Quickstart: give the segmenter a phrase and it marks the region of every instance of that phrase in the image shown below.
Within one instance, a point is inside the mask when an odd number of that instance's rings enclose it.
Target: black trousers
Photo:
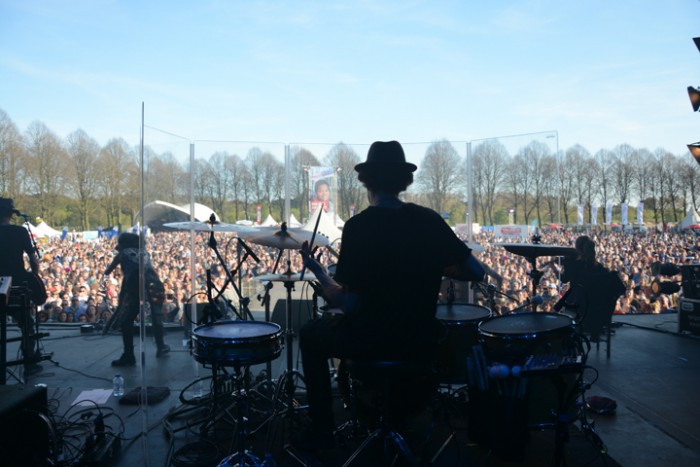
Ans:
[[[127,303],[124,316],[121,321],[121,330],[124,350],[123,354],[128,357],[134,356],[133,344],[134,328],[133,324],[140,311],[138,302]],[[151,313],[152,329],[156,344],[159,349],[164,346],[164,338],[163,321],[164,315],[162,303],[150,303],[151,309]]]
[[[341,335],[340,317],[331,315],[307,322],[300,330],[300,348],[309,408],[309,415],[312,421],[312,425],[315,430],[329,432],[334,429],[330,371],[328,362],[331,357],[343,358],[348,356],[351,349],[343,348]]]

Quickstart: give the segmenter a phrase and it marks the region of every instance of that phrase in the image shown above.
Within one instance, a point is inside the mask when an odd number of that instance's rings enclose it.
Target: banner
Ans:
[[[591,206],[591,225],[597,225],[598,207],[594,205],[595,206]]]
[[[644,204],[641,200],[637,206],[637,224],[641,225],[644,223],[643,218]]]
[[[309,167],[309,212],[314,213],[321,204],[325,212],[331,215],[331,219],[335,219],[336,194],[337,174],[335,167]]]
[[[584,221],[584,206],[580,203],[577,207],[577,221],[578,225],[583,225]]]
[[[621,224],[623,225],[627,225],[628,223],[628,204],[626,203],[622,203],[621,206]]]
[[[495,225],[494,228],[494,233],[496,237],[509,238],[520,238],[522,241],[528,238],[530,234],[530,227],[527,225]]]
[[[612,205],[611,203],[607,203],[605,209],[605,224],[609,226],[612,222]]]

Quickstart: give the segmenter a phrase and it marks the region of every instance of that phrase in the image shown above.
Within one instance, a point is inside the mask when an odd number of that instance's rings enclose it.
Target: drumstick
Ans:
[[[309,246],[308,249],[310,255],[312,255],[312,250],[318,228],[323,211],[322,207],[320,210],[319,208],[319,215],[316,221]],[[302,269],[300,277],[300,281],[303,281],[306,268],[306,265],[304,261],[302,268]]]

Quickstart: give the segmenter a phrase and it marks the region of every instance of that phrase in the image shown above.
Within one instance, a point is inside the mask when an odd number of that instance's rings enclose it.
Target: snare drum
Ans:
[[[556,313],[530,312],[526,313],[506,315],[493,318],[483,321],[479,326],[479,335],[484,347],[484,352],[493,359],[505,363],[515,363],[522,364],[529,355],[556,353],[569,349],[572,344],[575,327],[574,321],[568,316]]]
[[[281,329],[279,325],[269,322],[243,321],[221,321],[206,325],[200,326],[194,329],[192,338],[193,344],[193,354],[196,360],[201,363],[229,366],[248,365],[268,362],[278,357],[282,352],[281,335]]]
[[[470,304],[455,303],[451,304],[437,304],[436,317],[446,326],[446,335],[438,350],[439,371],[440,381],[444,383],[467,383],[467,368],[466,359],[471,353],[472,346],[478,342],[478,323],[491,316],[491,311],[486,307]]]

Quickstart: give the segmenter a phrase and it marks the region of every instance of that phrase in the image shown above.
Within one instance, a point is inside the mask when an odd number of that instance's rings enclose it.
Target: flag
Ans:
[[[637,224],[641,225],[644,223],[643,218],[644,204],[641,200],[637,206]]]
[[[628,204],[626,203],[622,203],[621,206],[621,224],[623,225],[627,225],[628,223]]]
[[[584,208],[582,204],[579,204],[577,207],[577,217],[578,225],[583,225],[584,219]]]
[[[609,226],[612,222],[612,205],[611,203],[607,203],[605,209],[606,209],[605,214],[605,224]]]
[[[598,206],[591,206],[591,225],[597,225]]]

